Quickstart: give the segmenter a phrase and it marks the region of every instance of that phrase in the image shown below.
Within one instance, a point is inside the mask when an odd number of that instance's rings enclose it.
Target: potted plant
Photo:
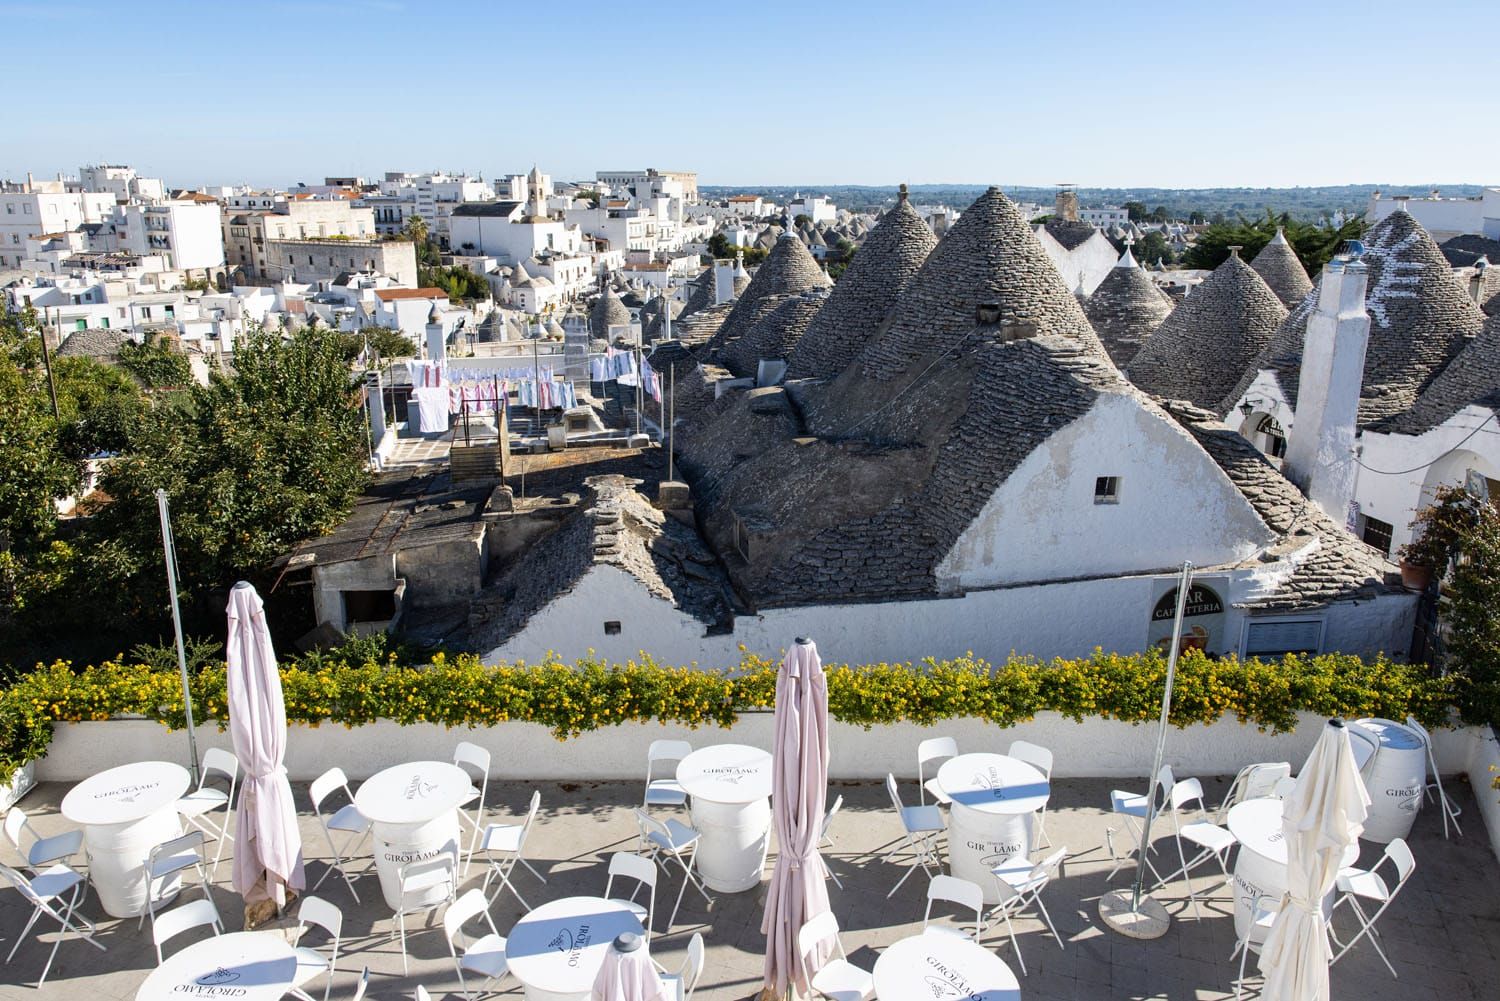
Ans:
[[[1416,531],[1413,540],[1400,548],[1399,554],[1403,586],[1425,591],[1435,574],[1442,576],[1458,549],[1459,542],[1476,522],[1479,502],[1461,486],[1443,486],[1436,489],[1433,503],[1420,511],[1411,524]]]

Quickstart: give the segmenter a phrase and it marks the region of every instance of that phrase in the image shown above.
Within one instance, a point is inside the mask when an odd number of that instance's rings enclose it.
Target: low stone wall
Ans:
[[[657,738],[685,738],[695,746],[733,742],[770,748],[774,734],[772,713],[744,714],[734,728],[690,730],[657,724],[627,723],[559,742],[541,724],[513,723],[478,729],[382,722],[350,728],[334,724],[290,727],[286,765],[293,781],[307,781],[336,764],[355,782],[391,765],[417,759],[449,759],[458,740],[474,742],[492,752],[494,778],[532,780],[642,780],[648,745]],[[915,774],[917,743],[930,736],[953,735],[962,751],[1004,751],[1014,739],[1024,739],[1054,750],[1056,777],[1142,778],[1150,768],[1157,727],[1093,718],[1077,724],[1054,713],[1044,713],[1031,722],[1004,729],[977,719],[948,720],[930,727],[904,724],[863,728],[831,723],[831,779],[881,779],[888,771],[902,778]],[[150,721],[122,719],[105,722],[57,724],[49,752],[37,765],[38,781],[74,782],[120,763],[139,760],[186,760],[187,735]],[[1298,769],[1318,736],[1324,719],[1304,713],[1296,730],[1276,735],[1230,720],[1169,731],[1165,759],[1185,775],[1231,775],[1248,762],[1286,760]],[[1474,773],[1479,730],[1435,731],[1437,759],[1444,774]],[[228,747],[228,734],[210,726],[197,731],[200,754],[210,746]]]

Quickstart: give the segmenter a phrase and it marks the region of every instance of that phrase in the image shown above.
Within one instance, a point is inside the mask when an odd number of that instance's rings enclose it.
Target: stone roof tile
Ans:
[[[1138,264],[1128,247],[1117,264],[1099,284],[1084,306],[1085,313],[1108,353],[1118,367],[1127,365],[1145,341],[1173,310],[1174,303]]]
[[[1305,269],[1285,236],[1283,229],[1278,227],[1275,235],[1251,262],[1251,267],[1262,277],[1288,309],[1294,308],[1312,289],[1312,283]]]

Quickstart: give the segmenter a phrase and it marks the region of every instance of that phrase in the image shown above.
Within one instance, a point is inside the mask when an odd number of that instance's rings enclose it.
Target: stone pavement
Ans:
[[[1203,876],[1194,885],[1212,898],[1196,921],[1178,883],[1157,894],[1176,918],[1166,937],[1153,942],[1132,942],[1102,928],[1096,899],[1109,888],[1128,885],[1128,872],[1106,884],[1110,863],[1104,846],[1109,782],[1092,780],[1056,782],[1045,828],[1053,845],[1069,847],[1068,863],[1043,898],[1067,946],[1061,950],[1039,922],[1028,918],[1015,924],[1028,972],[1020,977],[1023,1001],[1082,999],[1232,999],[1232,905],[1222,881]],[[1415,875],[1381,922],[1382,938],[1401,979],[1393,980],[1367,944],[1359,945],[1332,970],[1334,999],[1377,997],[1418,1001],[1493,998],[1500,982],[1500,874],[1467,785],[1454,780],[1449,789],[1465,807],[1466,837],[1446,842],[1435,810],[1423,811],[1410,840],[1417,862]],[[519,866],[511,878],[533,906],[565,895],[602,893],[609,853],[635,848],[633,809],[641,791],[636,784],[490,782],[489,820],[504,822],[523,810],[532,788],[540,788],[543,805],[526,854],[549,881],[544,886]],[[850,961],[869,970],[883,946],[920,930],[926,882],[918,873],[891,899],[885,898],[905,863],[881,860],[899,829],[882,787],[874,783],[834,783],[846,802],[831,828],[836,847],[826,855],[845,887],[828,886]],[[345,911],[344,941],[330,998],[350,999],[361,967],[372,969],[369,997],[382,1001],[410,998],[419,983],[438,1001],[462,998],[438,920],[408,922],[411,975],[403,975],[391,917],[371,870],[355,882],[363,903],[355,905],[342,881],[332,874],[316,893]],[[760,983],[764,942],[759,930],[764,891],[719,896],[711,909],[690,888],[671,934],[660,933],[680,884],[673,868],[658,887],[654,955],[670,969],[681,967],[688,938],[701,930],[708,944],[707,964],[694,1001],[738,1001],[756,996]],[[47,983],[39,992],[32,987],[52,940],[24,942],[12,964],[0,968],[0,999],[131,999],[155,961],[148,935],[132,919],[101,922],[102,954],[77,941],[64,941]],[[66,826],[56,809],[67,787],[50,783],[31,793],[22,804],[44,834]],[[17,892],[0,890],[0,937],[7,952],[29,913]],[[212,893],[229,931],[241,927],[241,904],[228,885],[230,865],[221,863]],[[326,846],[310,812],[302,814],[310,884],[325,874]],[[490,912],[503,935],[524,911],[509,894],[494,900]],[[982,940],[1019,973],[1013,949],[1002,932],[991,927]],[[1222,779],[1207,783],[1210,802],[1218,802],[1227,785]],[[464,885],[477,887],[485,870],[477,858]],[[96,920],[103,915],[92,892],[83,906]],[[1379,847],[1365,844],[1360,864],[1372,865]],[[1157,850],[1176,855],[1162,825]],[[307,809],[306,786],[296,786],[297,804]],[[916,783],[907,780],[902,794],[915,802]],[[1259,978],[1247,982],[1246,997],[1258,996]],[[522,996],[511,977],[500,988]],[[321,997],[322,980],[309,985],[314,997]],[[370,864],[367,854],[353,866],[358,872]]]

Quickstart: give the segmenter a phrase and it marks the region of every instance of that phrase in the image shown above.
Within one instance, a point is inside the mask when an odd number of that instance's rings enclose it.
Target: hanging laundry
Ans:
[[[449,390],[440,386],[413,388],[412,399],[418,404],[419,432],[425,434],[446,432],[449,427]]]

